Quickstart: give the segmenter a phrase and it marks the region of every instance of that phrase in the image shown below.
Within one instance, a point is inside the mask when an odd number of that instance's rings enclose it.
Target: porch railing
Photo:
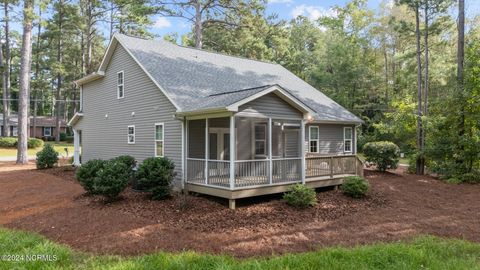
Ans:
[[[233,189],[258,186],[265,186],[286,183],[302,182],[302,158],[280,158],[282,159],[242,160],[234,161],[234,178]],[[346,155],[342,156],[309,156],[305,158],[305,175],[306,181],[315,180],[315,178],[330,179],[336,176],[361,174],[362,164],[355,155]],[[188,183],[201,184],[225,188],[230,189],[230,161],[218,160],[210,160],[191,158],[187,158],[186,177]],[[207,168],[205,168],[205,162],[209,162]]]

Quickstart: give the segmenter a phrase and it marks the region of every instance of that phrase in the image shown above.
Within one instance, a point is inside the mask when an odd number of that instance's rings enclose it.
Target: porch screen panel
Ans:
[[[236,117],[236,131],[237,135],[236,139],[237,147],[236,156],[237,154],[237,160],[250,160],[267,159],[268,155],[269,148],[268,129],[268,119],[262,118],[240,117]]]
[[[197,120],[189,120],[188,125],[188,158],[205,159],[205,127],[206,123],[205,119],[201,119]]]

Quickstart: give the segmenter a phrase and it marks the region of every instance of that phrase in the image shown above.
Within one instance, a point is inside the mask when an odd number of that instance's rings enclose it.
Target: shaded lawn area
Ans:
[[[0,256],[0,266],[4,269],[134,269],[480,269],[480,245],[460,240],[451,240],[430,236],[423,236],[410,241],[405,241],[387,244],[382,243],[352,248],[326,248],[313,252],[240,260],[228,256],[201,254],[193,252],[167,253],[163,252],[133,257],[111,256],[96,256],[75,251],[63,245],[56,244],[36,234],[0,228],[0,254],[19,255],[20,261],[14,262]],[[51,261],[28,261],[26,255],[48,255]]]
[[[58,144],[54,142],[45,142],[45,144],[49,144],[53,145],[55,150],[62,156],[65,156],[65,147],[67,147],[69,152],[70,157],[73,154],[74,148],[72,143],[68,143],[62,142],[58,143]],[[0,148],[0,157],[16,157],[17,153],[17,149],[15,148]],[[32,149],[28,149],[28,155],[30,156],[34,156],[38,151],[42,150],[43,146],[38,148]]]

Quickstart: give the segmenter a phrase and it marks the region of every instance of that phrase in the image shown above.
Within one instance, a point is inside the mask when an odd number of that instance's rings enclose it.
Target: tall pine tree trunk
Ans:
[[[457,88],[459,100],[461,102],[460,106],[459,129],[459,139],[464,136],[465,132],[465,110],[463,105],[464,101],[464,46],[465,38],[464,34],[465,28],[465,5],[464,0],[459,0],[458,5],[458,24],[457,26],[458,30],[457,53]],[[460,146],[461,150],[463,150],[463,146]]]
[[[34,103],[32,124],[33,126],[33,133],[32,135],[35,139],[37,136],[37,123],[38,106],[39,92],[40,90],[38,86],[40,70],[40,46],[41,24],[41,7],[39,7],[39,20],[37,28],[37,38],[36,47],[35,68],[34,76],[37,83],[37,84],[34,90]]]
[[[27,142],[28,138],[28,117],[30,77],[32,44],[31,43],[34,0],[24,0],[23,36],[22,39],[21,58],[20,75],[19,84],[20,82],[19,99],[18,124],[18,139],[17,164],[27,164],[28,162]]]
[[[3,104],[4,108],[3,117],[4,136],[10,136],[9,120],[10,114],[10,40],[9,33],[10,35],[9,22],[10,21],[9,14],[9,2],[4,0],[4,17],[5,23],[4,27],[5,35],[5,63],[3,71]]]
[[[420,175],[424,174],[423,139],[423,126],[422,117],[423,113],[422,106],[422,74],[421,51],[420,25],[419,10],[418,2],[415,7],[415,25],[416,47],[417,73],[417,92],[418,100],[417,123],[417,146],[419,153],[416,162],[416,173]]]
[[[60,107],[61,109],[60,99],[62,84],[62,76],[61,72],[58,72],[57,77],[57,87],[55,97],[55,115],[56,119],[55,124],[55,140],[58,144],[60,141]],[[62,36],[63,18],[63,0],[59,0],[59,9],[58,30],[60,34],[58,38],[57,49],[57,63],[62,66],[63,60],[62,48],[63,42]]]
[[[195,0],[194,4],[195,12],[195,27],[194,25],[195,33],[195,47],[199,49],[201,49],[203,45],[202,44],[203,35],[202,31],[202,17],[201,4],[200,0]]]

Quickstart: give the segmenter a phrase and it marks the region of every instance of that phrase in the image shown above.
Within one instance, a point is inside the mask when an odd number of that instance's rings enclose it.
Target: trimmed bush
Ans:
[[[46,144],[43,149],[36,154],[36,165],[37,169],[39,169],[52,168],[58,161],[58,152],[55,151],[52,145],[48,144]]]
[[[95,177],[97,176],[97,172],[99,172],[104,166],[106,162],[106,161],[98,159],[93,159],[83,164],[77,169],[76,174],[76,179],[85,190],[86,192],[90,194],[94,194],[95,193],[94,186]]]
[[[300,184],[295,184],[291,189],[291,190],[283,195],[283,199],[290,205],[299,208],[303,208],[312,207],[316,205],[317,203],[317,199],[315,190],[307,187],[307,186]]]
[[[135,158],[131,156],[127,155],[121,155],[123,156],[119,156],[111,160],[121,162],[126,165],[130,168],[131,168],[132,170],[135,165]]]
[[[152,193],[152,199],[156,200],[163,199],[171,195],[171,184],[175,175],[176,175],[174,171],[175,165],[170,159],[166,158],[159,158],[149,158],[145,159],[139,167],[137,172],[136,177],[140,186],[144,189]]]
[[[378,142],[370,142],[365,144],[363,148],[363,152],[366,158],[366,161],[369,162],[374,163],[379,171],[384,171],[388,169],[396,169],[398,165],[400,155],[400,151],[399,147],[395,144],[391,142],[385,141]]]
[[[343,183],[341,187],[341,189],[345,195],[355,198],[361,198],[365,196],[369,190],[369,185],[368,181],[358,176],[351,176],[345,178]]]
[[[63,132],[62,131],[59,135],[60,139],[60,141],[65,141],[67,136],[67,134]]]
[[[107,201],[111,201],[117,198],[120,193],[127,187],[131,174],[131,170],[128,166],[121,162],[113,160],[109,160],[104,164],[103,168],[97,171],[95,179],[94,177],[93,189],[95,194],[101,195],[105,197]]]
[[[0,137],[0,147],[3,148],[15,148],[17,145],[17,138],[13,137]]]
[[[27,144],[28,148],[34,149],[35,148],[43,147],[44,146],[44,142],[40,139],[34,138],[29,138]]]

